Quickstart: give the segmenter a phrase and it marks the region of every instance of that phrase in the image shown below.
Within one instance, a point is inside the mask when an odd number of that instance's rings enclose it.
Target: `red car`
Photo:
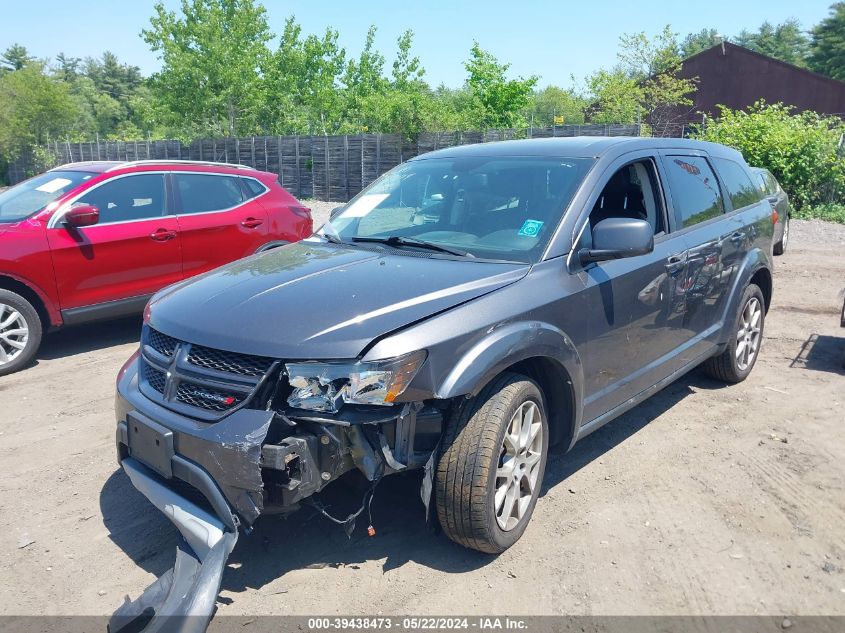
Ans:
[[[0,375],[11,373],[26,365],[37,351],[44,329],[140,312],[151,294],[165,286],[248,255],[307,237],[313,232],[311,213],[277,183],[277,175],[235,165],[180,161],[94,162],[67,164],[0,192]]]

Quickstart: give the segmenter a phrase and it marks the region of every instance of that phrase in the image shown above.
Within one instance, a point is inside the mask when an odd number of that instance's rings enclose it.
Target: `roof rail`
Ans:
[[[100,161],[96,160],[85,160],[81,161],[75,161],[61,164],[53,167],[46,171],[51,171],[56,170],[82,165],[87,165],[99,163],[112,163],[119,164],[119,161],[105,160]]]
[[[106,171],[128,167],[144,165],[157,165],[161,164],[176,165],[194,165],[217,166],[241,169],[255,170],[255,168],[247,165],[231,163],[195,160],[159,159],[147,159],[143,160],[139,160],[123,162]]]

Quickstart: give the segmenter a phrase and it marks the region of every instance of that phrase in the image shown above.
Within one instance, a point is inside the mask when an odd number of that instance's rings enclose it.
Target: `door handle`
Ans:
[[[151,240],[163,242],[173,239],[177,237],[177,231],[160,228],[151,234],[150,236]]]
[[[665,268],[666,268],[668,274],[672,275],[676,274],[681,271],[684,267],[686,263],[686,257],[683,255],[673,255],[668,258]]]
[[[241,222],[241,225],[247,228],[256,228],[262,224],[263,224],[263,221],[259,219],[251,217],[249,217]]]

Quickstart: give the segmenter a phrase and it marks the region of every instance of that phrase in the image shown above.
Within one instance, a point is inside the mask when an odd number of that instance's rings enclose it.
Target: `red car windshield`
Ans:
[[[96,173],[76,171],[51,171],[30,179],[10,188],[0,194],[0,223],[16,222],[24,219],[39,211],[65,193],[97,175]]]

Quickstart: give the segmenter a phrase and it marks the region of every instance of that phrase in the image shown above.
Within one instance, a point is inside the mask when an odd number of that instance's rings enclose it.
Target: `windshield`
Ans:
[[[592,159],[513,157],[470,157],[463,158],[422,159],[399,165],[376,181],[347,204],[324,232],[346,242],[390,240],[390,246],[419,247],[420,241],[439,246],[446,252],[465,253],[478,258],[505,260],[530,263],[536,261],[552,235],[578,184],[593,163]]]
[[[22,220],[39,211],[71,189],[97,175],[96,173],[71,171],[51,171],[32,178],[8,189],[0,194],[0,222],[14,222]]]

